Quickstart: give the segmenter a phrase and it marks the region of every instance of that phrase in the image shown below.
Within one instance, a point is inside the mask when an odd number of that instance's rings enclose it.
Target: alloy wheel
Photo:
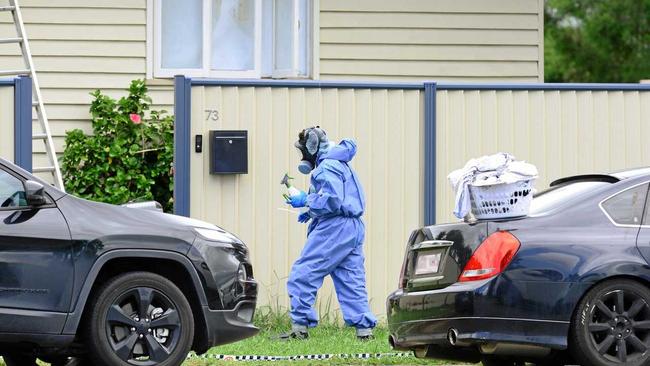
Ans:
[[[587,321],[587,329],[593,346],[601,356],[613,363],[622,363],[633,362],[640,359],[648,350],[647,344],[650,337],[650,307],[644,298],[639,294],[630,290],[616,290],[605,293],[594,300],[590,308]]]
[[[156,365],[168,359],[178,343],[181,335],[181,321],[177,308],[173,302],[161,292],[155,289],[146,287],[135,287],[118,296],[108,310],[106,316],[106,330],[110,345],[115,354],[122,360],[132,365],[145,366]]]

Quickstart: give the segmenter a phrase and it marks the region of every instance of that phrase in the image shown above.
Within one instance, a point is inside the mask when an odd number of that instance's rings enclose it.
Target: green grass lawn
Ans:
[[[389,332],[384,328],[375,329],[375,339],[371,341],[361,342],[356,339],[354,329],[331,326],[322,326],[310,330],[310,338],[306,340],[294,340],[286,342],[277,341],[272,338],[277,335],[277,330],[263,331],[255,337],[232,344],[211,349],[208,354],[285,356],[319,354],[395,353],[390,347],[387,341]],[[311,365],[392,365],[397,364],[420,365],[424,364],[435,365],[441,365],[445,363],[429,360],[425,361],[417,359],[411,355],[407,357],[388,357],[365,359],[350,359],[334,358],[326,360],[276,361],[249,361],[241,362],[206,360],[191,360],[186,363],[193,366],[204,365],[231,365],[235,364],[256,365],[294,365],[298,366]]]
[[[255,318],[255,324],[262,330],[257,336],[235,343],[213,348],[208,352],[208,356],[217,354],[232,355],[289,356],[323,354],[400,353],[393,350],[388,343],[388,331],[383,325],[376,328],[374,332],[375,337],[372,341],[361,342],[356,339],[354,328],[341,326],[339,314],[330,310],[329,306],[319,310],[321,317],[320,322],[321,326],[309,330],[309,340],[293,340],[284,342],[273,339],[280,333],[290,329],[290,319],[286,310],[278,306],[272,308],[267,306],[258,308]],[[190,360],[185,364],[191,366],[216,365],[293,365],[297,366],[316,365],[443,365],[443,362],[430,360],[422,361],[410,355],[406,357],[390,357],[363,359],[351,359],[333,358],[325,360],[269,361],[221,361],[212,359],[204,360]]]

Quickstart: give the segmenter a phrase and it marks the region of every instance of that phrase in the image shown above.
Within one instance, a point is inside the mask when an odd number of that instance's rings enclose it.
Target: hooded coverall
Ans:
[[[287,286],[291,304],[290,316],[294,324],[315,327],[318,322],[317,314],[313,307],[318,289],[322,286],[323,278],[329,274],[332,278],[346,325],[358,328],[374,328],[377,321],[369,307],[366,285],[363,248],[365,226],[361,218],[365,207],[364,193],[356,174],[348,165],[356,153],[356,145],[353,140],[345,139],[338,145],[334,146],[318,157],[316,166],[311,175],[311,188],[307,200],[311,222],[308,229],[307,241],[298,260],[293,265]]]

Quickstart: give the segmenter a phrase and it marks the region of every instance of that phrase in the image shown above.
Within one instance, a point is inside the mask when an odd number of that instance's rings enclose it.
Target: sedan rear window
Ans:
[[[599,188],[611,185],[610,183],[599,181],[578,181],[571,183],[552,187],[535,195],[531,203],[530,212],[529,210],[530,215],[538,215],[552,210],[559,206],[585,194],[592,192]]]

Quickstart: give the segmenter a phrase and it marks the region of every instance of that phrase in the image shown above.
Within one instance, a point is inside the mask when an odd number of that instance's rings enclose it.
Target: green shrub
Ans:
[[[129,94],[118,101],[97,91],[90,93],[94,98],[90,108],[92,119],[93,134],[88,136],[78,129],[67,132],[62,162],[63,177],[67,191],[77,196],[96,201],[118,204],[139,200],[155,200],[161,203],[166,211],[172,210],[173,206],[173,117],[163,110],[158,111],[150,110],[151,99],[147,94],[147,88],[143,80],[134,80],[129,87]],[[144,116],[148,110],[148,118]]]

